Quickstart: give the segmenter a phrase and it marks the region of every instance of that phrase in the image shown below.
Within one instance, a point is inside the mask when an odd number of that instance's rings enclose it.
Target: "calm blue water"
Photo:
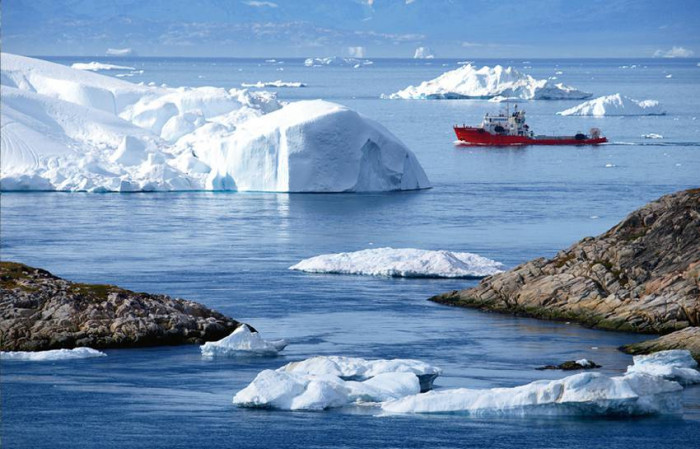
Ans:
[[[700,70],[695,60],[586,61],[568,60],[496,61],[517,66],[537,77],[556,76],[564,82],[599,95],[615,93],[660,100],[670,113],[664,117],[590,119],[554,116],[577,101],[534,102],[523,105],[535,132],[570,132],[599,126],[614,144],[593,148],[455,149],[452,123],[478,123],[484,111],[497,111],[498,105],[482,101],[387,101],[377,97],[433,77],[457,65],[457,61],[377,61],[369,68],[306,68],[300,59],[278,64],[255,60],[99,60],[143,68],[144,73],[127,79],[138,82],[236,87],[242,82],[282,80],[308,82],[309,88],[278,90],[281,100],[321,98],[346,104],[383,123],[414,150],[435,187],[429,191],[388,194],[338,195],[296,195],[245,193],[99,194],[3,194],[1,214],[2,258],[21,261],[76,281],[113,283],[139,291],[160,292],[193,299],[253,325],[270,338],[288,338],[291,344],[278,359],[201,360],[197,346],[108,351],[108,358],[58,363],[2,363],[2,447],[472,447],[695,447],[700,439],[700,387],[685,390],[683,416],[630,419],[476,419],[459,416],[379,417],[351,410],[310,413],[267,412],[238,409],[230,404],[234,393],[249,383],[259,371],[318,354],[418,358],[444,368],[437,386],[484,388],[519,385],[536,379],[562,377],[564,373],[534,371],[535,366],[586,357],[604,366],[604,373],[621,373],[632,359],[615,348],[644,336],[588,330],[582,327],[444,307],[425,301],[432,294],[472,285],[476,281],[385,279],[296,273],[286,268],[303,258],[323,253],[387,246],[472,251],[512,266],[537,256],[550,256],[584,236],[603,232],[635,208],[665,193],[700,184]],[[642,133],[662,133],[663,140],[643,140]],[[80,59],[59,59],[67,65]]]

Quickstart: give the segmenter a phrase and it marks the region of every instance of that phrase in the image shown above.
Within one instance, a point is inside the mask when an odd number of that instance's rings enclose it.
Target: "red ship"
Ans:
[[[607,142],[607,138],[601,136],[599,128],[592,128],[588,134],[578,133],[572,136],[555,136],[535,135],[525,123],[525,111],[517,111],[517,104],[512,114],[508,111],[490,116],[487,112],[481,125],[477,127],[464,126],[454,126],[454,130],[458,140],[456,145],[477,146],[512,146],[535,145],[595,145]]]

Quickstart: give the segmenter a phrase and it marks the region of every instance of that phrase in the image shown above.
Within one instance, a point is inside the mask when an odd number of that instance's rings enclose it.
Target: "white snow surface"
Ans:
[[[75,63],[71,65],[71,68],[81,70],[97,71],[104,70],[135,70],[135,67],[124,66],[112,64],[108,64],[96,62],[95,61],[87,63]]]
[[[616,94],[599,97],[585,102],[579,105],[557,113],[564,116],[594,116],[598,117],[607,116],[623,116],[664,115],[665,113],[657,100],[636,100],[617,93]]]
[[[417,86],[411,86],[389,95],[382,95],[382,98],[395,99],[488,99],[496,97],[513,98],[525,100],[579,99],[589,98],[591,94],[560,83],[554,83],[549,80],[538,80],[511,67],[505,68],[499,65],[493,67],[485,66],[477,68],[470,63],[451,71],[444,73],[435,79],[423,82]]]
[[[213,342],[207,342],[200,347],[202,356],[208,358],[252,355],[271,356],[276,355],[287,346],[286,340],[264,340],[258,332],[251,332],[250,328],[244,324],[235,329],[230,335],[220,340]]]
[[[323,101],[302,101],[282,106],[273,93],[211,87],[177,88],[138,85],[121,80],[36,59],[1,53],[2,118],[0,190],[120,191],[185,190],[243,190],[297,192],[330,192],[404,190],[431,187],[425,173],[412,152],[381,125],[343,106]]]
[[[241,83],[241,87],[252,88],[264,88],[268,87],[281,88],[298,88],[308,86],[304,83],[300,82],[285,82],[281,80],[267,82],[259,81],[255,83]]]
[[[683,385],[700,384],[700,371],[697,370],[698,365],[688,350],[665,350],[646,355],[633,356],[633,365],[628,367],[627,373],[643,373],[662,377],[666,379],[676,381]]]
[[[435,56],[431,49],[427,47],[419,47],[415,50],[413,58],[416,59],[433,59]]]
[[[275,370],[265,370],[259,373],[249,385],[234,396],[233,403],[241,407],[271,408],[283,410],[320,410],[344,406],[361,402],[370,402],[374,403],[391,400],[420,393],[419,375],[430,374],[438,375],[442,370],[416,360],[368,360],[357,358],[333,356],[325,357],[320,356],[298,362],[294,362]]]
[[[101,357],[107,356],[105,353],[88,347],[79,347],[71,349],[63,349],[40,351],[33,352],[31,351],[4,351],[0,352],[0,359],[4,361],[57,361]]]
[[[587,372],[573,375],[557,380],[543,380],[512,388],[474,389],[449,389],[424,393],[385,402],[380,406],[387,413],[462,413],[475,416],[494,415],[513,415],[520,416],[543,415],[639,415],[663,413],[678,413],[681,409],[680,392],[682,388],[678,383],[667,380],[661,377],[644,374],[631,374],[619,377],[609,377],[599,373],[591,373]]]
[[[317,273],[352,274],[379,276],[402,277],[426,277],[459,278],[482,277],[494,274],[502,271],[503,265],[493,260],[472,253],[413,249],[376,248],[353,252],[322,255],[303,260],[289,268],[294,270]]]

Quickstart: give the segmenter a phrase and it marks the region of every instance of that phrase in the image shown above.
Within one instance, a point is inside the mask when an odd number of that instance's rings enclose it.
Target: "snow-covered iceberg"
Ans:
[[[369,60],[349,57],[344,57],[332,56],[334,57],[314,58],[307,58],[304,62],[305,67],[334,66],[351,66],[357,68],[364,66],[372,65],[373,61]]]
[[[75,63],[71,65],[71,68],[81,70],[95,71],[110,70],[135,70],[135,67],[123,66],[119,65],[102,63],[93,61],[88,63]]]
[[[1,76],[2,91],[1,190],[123,191],[182,190],[245,190],[295,192],[335,192],[421,189],[431,186],[413,153],[384,127],[343,106],[323,101],[306,101],[283,105],[269,92],[211,87],[175,88],[141,85],[36,59],[2,53]]]
[[[471,253],[414,249],[377,248],[345,253],[321,255],[303,260],[289,268],[295,270],[316,273],[351,274],[400,277],[422,277],[465,278],[484,277],[502,271],[503,265],[493,260]]]
[[[298,88],[308,86],[304,83],[300,82],[286,82],[279,80],[275,80],[277,81],[265,82],[259,81],[255,83],[241,83],[241,87],[252,88],[265,88],[269,87],[278,88]]]
[[[428,392],[382,403],[381,408],[388,413],[461,413],[474,416],[503,415],[528,416],[536,415],[613,416],[643,415],[681,412],[680,392],[682,388],[679,384],[660,377],[643,374],[632,374],[619,377],[609,377],[599,373],[586,372],[551,381],[543,380],[514,388],[470,389],[462,388]]]
[[[249,355],[272,356],[276,355],[287,346],[286,340],[264,340],[258,332],[252,332],[247,325],[241,325],[228,336],[220,340],[212,342],[207,342],[200,347],[202,356],[207,358],[220,357],[242,356]]]
[[[101,357],[105,357],[106,353],[87,347],[79,347],[71,349],[63,349],[40,351],[33,352],[29,351],[4,351],[0,352],[0,360],[7,361],[57,361]]]
[[[415,50],[413,58],[416,59],[432,59],[435,57],[432,51],[427,47],[419,47]]]
[[[571,108],[558,112],[559,115],[568,116],[594,116],[598,117],[607,116],[628,116],[651,115],[664,115],[665,113],[658,101],[654,100],[636,100],[617,93],[612,95],[604,96],[593,99]]]
[[[698,364],[694,359],[688,350],[667,350],[645,355],[634,356],[633,361],[633,365],[628,367],[627,373],[643,373],[662,377],[666,379],[676,381],[683,385],[700,384],[700,371],[697,370]]]
[[[423,82],[417,86],[411,86],[389,95],[382,95],[383,98],[394,99],[490,99],[496,97],[512,98],[526,100],[582,99],[589,98],[591,94],[560,83],[554,83],[547,79],[538,80],[511,67],[505,68],[499,65],[493,67],[485,66],[479,69],[469,64],[444,73],[435,79]]]
[[[433,380],[440,372],[439,369],[415,360],[366,360],[358,358],[338,357],[317,357],[300,362],[291,363],[277,370],[264,370],[246,387],[234,396],[233,403],[241,407],[270,408],[285,410],[320,410],[344,406],[361,402],[377,403],[417,394],[423,390],[419,376],[432,376]]]

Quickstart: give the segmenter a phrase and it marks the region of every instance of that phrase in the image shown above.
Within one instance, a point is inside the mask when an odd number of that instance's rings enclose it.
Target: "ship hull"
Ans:
[[[536,145],[595,145],[607,142],[607,138],[603,137],[578,139],[574,136],[536,136],[532,137],[496,134],[492,134],[481,128],[473,127],[453,127],[458,140],[457,144],[468,146],[513,146]]]

